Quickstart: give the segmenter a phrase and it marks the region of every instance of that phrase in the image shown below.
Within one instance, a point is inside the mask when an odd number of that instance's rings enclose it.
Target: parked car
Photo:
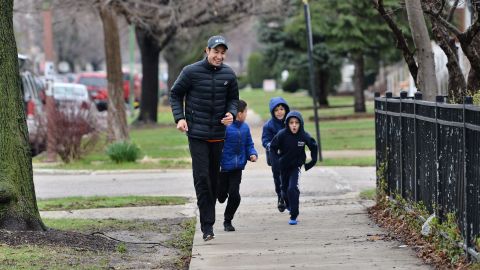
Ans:
[[[84,72],[86,73],[81,73],[77,75],[75,83],[85,85],[89,93],[89,95],[92,100],[96,105],[99,111],[103,111],[107,109],[108,100],[107,102],[108,94],[108,84],[106,74],[103,72]]]
[[[91,129],[97,129],[99,124],[102,120],[95,103],[91,100],[86,86],[81,84],[68,83],[54,82],[52,88],[53,96],[55,103],[57,112],[61,113],[62,124],[65,125],[70,126],[72,122],[74,123],[79,121],[87,123]]]
[[[102,111],[107,109],[108,100],[108,85],[107,76],[105,72],[85,72],[77,75],[75,82],[86,86],[90,94],[90,96],[97,106],[98,110]],[[130,85],[130,74],[126,72],[123,72],[123,85],[124,95],[123,95],[125,103],[129,103]],[[141,89],[141,80],[138,75],[134,75],[134,90],[135,100],[137,104],[140,99]]]
[[[20,71],[21,83],[21,89],[22,91],[26,116],[26,120],[29,133],[29,142],[31,147],[32,157],[45,150],[46,149],[46,114],[44,108],[44,104],[42,101],[41,96],[45,89],[45,86],[40,78],[30,71]]]
[[[80,110],[89,110],[96,107],[90,98],[89,93],[86,86],[82,84],[56,82],[55,82],[53,84],[53,96],[57,107],[71,107],[76,108]]]

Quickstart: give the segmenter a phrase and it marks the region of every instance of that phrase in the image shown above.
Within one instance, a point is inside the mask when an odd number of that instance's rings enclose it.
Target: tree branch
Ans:
[[[413,52],[409,48],[405,37],[403,33],[399,28],[385,9],[383,2],[383,0],[371,0],[374,6],[380,14],[392,31],[396,40],[396,47],[401,50],[410,72],[415,82],[417,81],[418,67],[415,61]]]

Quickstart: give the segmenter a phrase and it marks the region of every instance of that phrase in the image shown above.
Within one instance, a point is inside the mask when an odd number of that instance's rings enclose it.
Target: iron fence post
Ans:
[[[377,110],[379,109],[377,106],[376,98],[378,98],[380,97],[380,93],[379,92],[375,92],[374,95],[374,100],[375,120],[375,145],[376,153],[375,151],[376,161],[376,187],[378,191],[380,186],[379,183],[379,178],[378,174],[379,168],[379,152],[380,148],[379,143],[378,124],[378,118],[379,116]]]
[[[437,216],[442,217],[443,217],[443,204],[440,203],[441,194],[440,165],[439,167],[440,162],[440,158],[439,153],[440,152],[439,145],[439,125],[438,121],[439,109],[438,104],[444,102],[445,97],[443,96],[438,95],[437,97],[436,95],[435,106],[435,155],[437,167],[436,174],[436,191],[434,201],[435,203],[434,212]]]
[[[417,177],[418,173],[417,161],[418,157],[417,133],[416,131],[417,129],[417,100],[422,100],[423,96],[421,92],[417,91],[414,95],[414,150],[415,154],[414,167],[414,196],[415,202],[418,202],[418,181]]]
[[[473,104],[473,98],[468,96],[464,97],[463,108],[463,156],[462,154],[463,160],[463,168],[464,192],[465,196],[464,197],[464,202],[465,206],[463,215],[465,235],[464,240],[464,245],[466,248],[466,256],[470,259],[470,255],[468,250],[472,245],[472,231],[468,229],[470,227],[468,215],[469,211],[468,210],[468,206],[469,198],[468,194],[471,193],[468,186],[467,171],[466,173],[467,168],[466,145],[466,129],[467,131],[466,122],[466,104]]]
[[[404,173],[404,165],[405,165],[403,161],[404,160],[403,141],[403,135],[404,137],[403,128],[403,123],[404,121],[402,111],[403,113],[403,102],[402,104],[403,99],[406,99],[408,94],[407,91],[401,91],[400,94],[400,145],[400,188],[401,196],[406,199],[406,195],[404,189],[404,178],[405,180]]]
[[[386,166],[385,175],[386,175],[385,179],[387,186],[388,191],[388,195],[391,196],[391,189],[389,175],[390,177],[390,166],[393,164],[389,164],[389,154],[390,150],[389,139],[388,134],[389,136],[390,124],[388,110],[388,99],[393,97],[393,96],[392,92],[386,92],[385,106],[386,118],[385,122],[386,122],[385,134],[386,154]]]

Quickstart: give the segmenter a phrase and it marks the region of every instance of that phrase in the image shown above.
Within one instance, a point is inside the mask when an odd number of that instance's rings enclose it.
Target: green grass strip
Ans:
[[[150,206],[173,205],[179,205],[187,203],[188,199],[184,197],[166,196],[134,196],[114,197],[94,196],[92,197],[72,197],[49,199],[45,199],[37,200],[37,204],[40,211],[67,210],[89,209],[96,208],[106,208],[129,207]]]

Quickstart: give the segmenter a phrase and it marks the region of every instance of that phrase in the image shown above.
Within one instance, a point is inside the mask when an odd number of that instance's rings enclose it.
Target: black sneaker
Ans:
[[[208,241],[214,239],[215,237],[213,233],[214,232],[205,232],[207,233],[203,233],[203,239],[204,241]]]
[[[235,227],[232,226],[231,222],[226,222],[228,221],[224,222],[224,231],[235,231]]]
[[[284,212],[286,208],[286,206],[284,200],[281,198],[278,199],[278,203],[277,207],[279,211],[280,212]]]

